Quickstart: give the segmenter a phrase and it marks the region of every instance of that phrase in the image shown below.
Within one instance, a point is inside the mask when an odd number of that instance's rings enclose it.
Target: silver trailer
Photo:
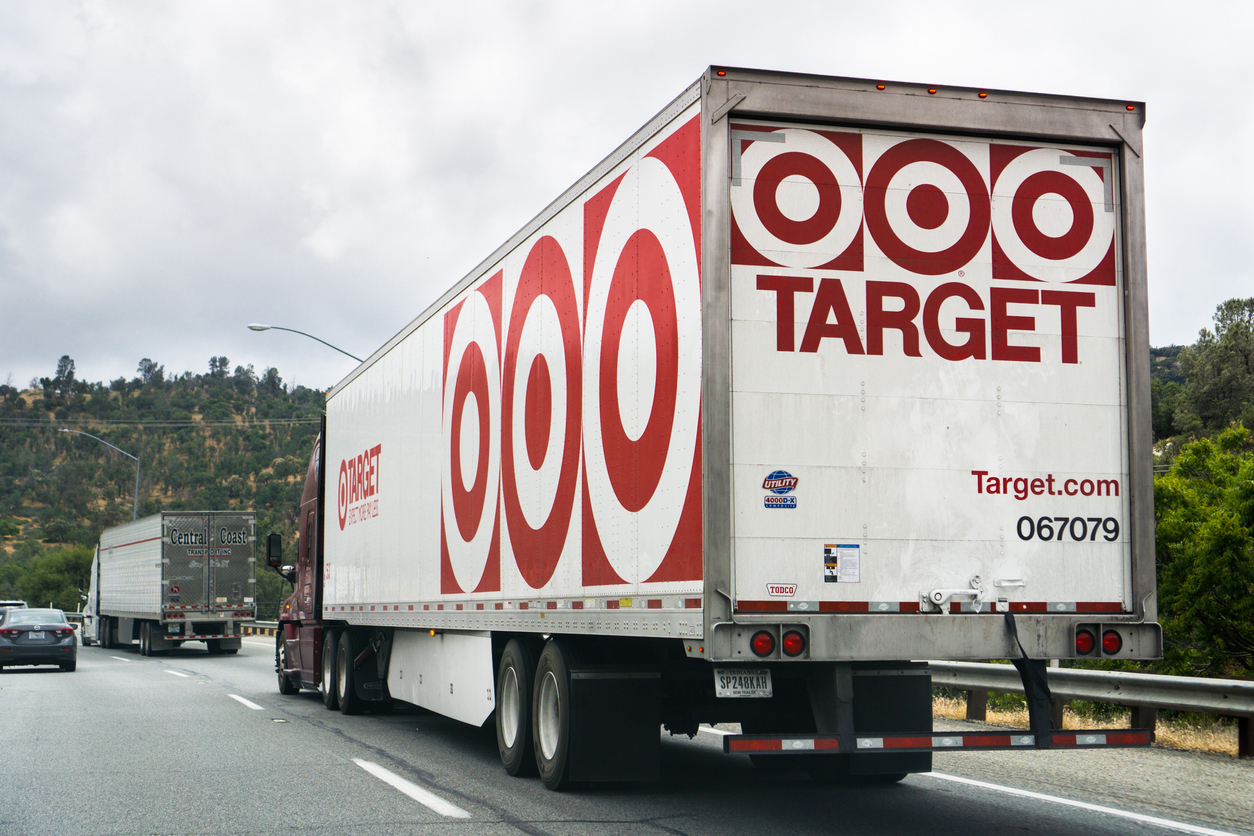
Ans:
[[[164,512],[103,531],[93,560],[82,635],[84,645],[97,643],[106,648],[138,641],[142,656],[181,646],[185,641],[204,641],[210,654],[238,652],[244,624],[255,620],[255,519],[252,511],[200,512]]]

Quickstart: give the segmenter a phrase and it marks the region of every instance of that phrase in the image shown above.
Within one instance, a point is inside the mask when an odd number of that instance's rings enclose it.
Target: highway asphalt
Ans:
[[[53,668],[7,669],[0,676],[0,834],[450,834],[789,834],[972,834],[1037,833],[1055,836],[1103,836],[1117,834],[1254,834],[1254,762],[1160,750],[937,754],[934,775],[913,775],[897,786],[819,787],[800,773],[762,773],[743,756],[723,756],[718,733],[663,740],[662,778],[654,783],[602,785],[567,793],[550,793],[536,778],[510,778],[500,766],[492,727],[477,730],[413,707],[384,716],[345,716],[325,710],[317,693],[281,697],[273,673],[273,639],[247,638],[239,655],[210,657],[199,643],[146,659],[135,650],[80,648],[76,673],[62,673]]]

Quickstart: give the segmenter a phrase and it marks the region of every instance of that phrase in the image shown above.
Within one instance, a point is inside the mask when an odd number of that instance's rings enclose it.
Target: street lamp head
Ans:
[[[272,329],[270,325],[257,323],[253,323],[246,326],[251,330],[256,332],[260,332]]]

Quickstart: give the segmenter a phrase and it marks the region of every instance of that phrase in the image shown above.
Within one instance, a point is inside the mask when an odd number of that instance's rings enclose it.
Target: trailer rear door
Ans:
[[[251,608],[254,603],[253,587],[255,575],[254,549],[255,543],[254,518],[250,515],[213,514],[210,518],[210,558],[209,563],[210,607],[226,608],[247,606]]]
[[[732,215],[732,429],[734,598],[740,611],[900,612],[973,610],[1132,611],[1128,512],[1128,456],[1119,155],[1109,148],[735,120],[729,190]]]
[[[176,609],[200,609],[206,607],[206,590],[208,555],[208,517],[203,514],[180,515],[167,513],[162,519],[162,560],[165,576],[163,605]]]

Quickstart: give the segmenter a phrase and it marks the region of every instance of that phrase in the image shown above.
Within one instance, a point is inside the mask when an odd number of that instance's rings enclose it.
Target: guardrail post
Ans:
[[[1254,717],[1246,716],[1237,717],[1238,741],[1238,758],[1249,758],[1254,757]]]
[[[1151,706],[1133,705],[1131,709],[1130,727],[1134,729],[1148,729],[1151,733],[1151,740],[1154,739],[1153,733],[1156,729],[1157,709]]]
[[[1058,696],[1054,696],[1053,701],[1049,706],[1049,715],[1051,728],[1055,730],[1062,730],[1064,713],[1067,701]]]
[[[965,716],[967,720],[987,721],[987,712],[988,692],[981,690],[971,690],[966,692],[967,695]]]

